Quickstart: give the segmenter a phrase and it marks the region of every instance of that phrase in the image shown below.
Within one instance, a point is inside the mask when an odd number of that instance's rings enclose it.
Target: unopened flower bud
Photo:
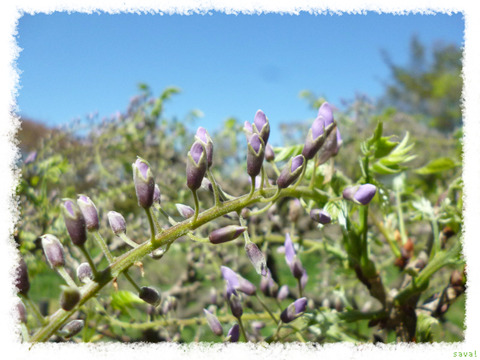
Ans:
[[[132,164],[133,173],[133,177],[138,203],[139,206],[146,209],[151,207],[153,203],[154,192],[155,188],[155,182],[152,171],[148,162],[142,158],[138,157],[135,163]]]
[[[78,289],[76,288],[69,287],[65,286],[62,286],[63,291],[62,291],[60,299],[60,304],[62,308],[66,311],[69,311],[73,309],[78,303],[80,299],[80,293]]]
[[[209,239],[212,244],[218,244],[223,243],[234,240],[240,236],[247,228],[242,226],[231,225],[212,231],[210,235],[209,234]]]
[[[306,160],[311,160],[320,149],[336,126],[334,122],[332,109],[327,102],[323,103],[318,112],[317,118],[314,121],[308,133],[302,153]]]
[[[289,202],[289,212],[288,216],[290,221],[293,222],[297,222],[303,211],[303,209],[301,203],[299,199],[295,198]]]
[[[284,300],[288,297],[289,293],[289,289],[287,285],[282,285],[279,290],[277,295],[277,299],[280,301]]]
[[[68,339],[74,336],[80,332],[83,329],[84,325],[84,321],[82,320],[73,320],[68,323],[60,330],[60,334],[65,338]]]
[[[302,315],[306,308],[307,303],[307,299],[308,298],[304,297],[297,300],[291,304],[281,313],[280,317],[283,323],[288,323],[290,322]]]
[[[253,134],[253,131],[252,124],[247,121],[245,121],[244,126],[244,130],[246,135],[247,141],[248,141]]]
[[[264,144],[267,144],[270,132],[270,127],[268,119],[262,110],[258,110],[254,118],[254,122],[252,125],[253,131],[258,133],[261,137],[263,140]]]
[[[154,189],[153,202],[159,205],[161,204],[161,194],[159,186],[156,184],[155,183]]]
[[[285,239],[284,248],[285,246],[285,258],[288,265],[289,266],[293,276],[298,279],[301,279],[302,276],[305,270],[304,270],[300,260],[296,255],[292,240],[291,239],[289,234],[287,232]]]
[[[243,315],[243,309],[241,304],[240,299],[237,295],[233,294],[231,294],[231,295],[227,297],[228,302],[230,306],[232,314],[234,317],[239,318]]]
[[[52,268],[63,267],[65,264],[65,258],[64,251],[62,245],[58,239],[58,238],[53,235],[48,234],[41,236],[41,241],[43,250],[48,263]]]
[[[254,134],[248,139],[247,152],[247,173],[252,177],[256,177],[260,172],[262,167],[265,151],[265,145],[263,140],[258,134]]]
[[[312,209],[310,213],[310,215],[311,219],[321,224],[327,224],[331,222],[331,217],[329,213],[324,210],[320,209]]]
[[[20,257],[19,263],[18,263],[15,281],[15,284],[20,294],[27,295],[27,294],[29,290],[30,286],[27,268],[25,261]]]
[[[177,210],[181,216],[185,219],[187,219],[193,216],[195,212],[194,209],[189,206],[181,204],[176,204],[176,206]]]
[[[89,264],[87,263],[81,263],[77,268],[76,272],[77,276],[77,277],[81,282],[86,283],[93,279],[93,273],[91,268]]]
[[[187,156],[187,165],[186,169],[187,177],[187,185],[192,191],[196,191],[201,185],[207,169],[207,161],[204,146],[197,140],[192,146]]]
[[[77,203],[80,209],[85,220],[87,230],[90,231],[99,230],[99,224],[98,213],[96,208],[94,204],[90,198],[84,195],[79,195],[78,200],[77,198]]]
[[[25,325],[27,322],[27,315],[25,306],[22,301],[19,301],[16,306],[16,308],[20,322],[24,323]]]
[[[219,336],[223,335],[223,329],[219,321],[215,315],[214,315],[209,311],[205,309],[204,308],[204,313],[206,317],[207,321],[208,324],[210,328],[215,335]]]
[[[234,324],[227,334],[226,340],[230,342],[238,342],[240,335],[239,325],[238,324]]]
[[[119,213],[114,211],[110,211],[107,215],[110,226],[115,235],[119,235],[121,233],[126,233],[126,222],[124,217]]]
[[[237,293],[234,291],[238,290],[250,296],[256,294],[256,287],[250,282],[239,275],[229,268],[225,266],[221,266],[221,270],[223,278],[227,281],[227,297],[232,293]]]
[[[213,142],[207,131],[207,130],[202,127],[199,127],[196,133],[196,134],[195,138],[200,141],[203,145],[206,151],[207,163],[208,168],[210,168],[213,162]]]
[[[252,242],[248,242],[245,246],[245,250],[248,257],[251,262],[255,268],[257,273],[263,276],[267,276],[267,269],[266,262],[265,258],[263,254],[260,250],[257,245]]]
[[[155,289],[150,287],[142,287],[139,296],[142,300],[154,306],[157,306],[160,300],[160,296],[159,292]]]
[[[63,214],[66,227],[70,237],[74,245],[79,246],[83,246],[87,239],[86,226],[85,220],[81,211],[79,207],[76,202],[70,199],[65,199],[61,207]]]
[[[275,161],[274,160],[275,158],[275,154],[272,147],[269,143],[267,143],[265,149],[265,159],[269,162]]]
[[[303,170],[305,159],[303,155],[298,155],[298,156],[291,158],[288,164],[284,168],[280,174],[277,180],[277,186],[281,189],[286,188],[292,184],[300,175]]]
[[[359,185],[351,187],[347,187],[343,192],[343,198],[354,202],[360,205],[365,205],[369,204],[371,200],[372,200],[376,193],[376,186],[366,183],[368,184]]]

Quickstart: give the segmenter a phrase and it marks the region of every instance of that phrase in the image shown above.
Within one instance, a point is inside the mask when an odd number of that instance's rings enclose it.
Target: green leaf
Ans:
[[[275,156],[275,162],[279,162],[281,161],[288,160],[292,157],[299,155],[302,152],[303,148],[303,144],[298,144],[300,145],[289,146],[291,147],[274,148]]]
[[[128,308],[132,308],[134,304],[139,304],[144,303],[137,295],[129,291],[117,291],[112,294],[112,299],[111,304],[112,308],[122,311],[122,312],[127,310]]]
[[[421,168],[416,170],[415,172],[422,175],[432,174],[442,172],[448,170],[449,170],[458,166],[453,160],[449,158],[443,157],[444,158],[439,158],[434,160],[430,162],[425,166]]]

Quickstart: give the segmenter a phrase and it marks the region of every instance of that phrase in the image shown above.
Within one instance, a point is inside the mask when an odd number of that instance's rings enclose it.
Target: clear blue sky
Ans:
[[[307,89],[324,96],[334,105],[340,106],[340,99],[352,99],[357,91],[375,97],[382,93],[384,81],[388,80],[389,70],[382,59],[381,50],[386,50],[396,64],[407,64],[410,39],[415,33],[427,46],[436,41],[463,45],[464,20],[461,15],[418,15],[398,16],[386,14],[346,15],[228,15],[217,13],[210,15],[172,16],[124,14],[112,15],[56,13],[52,15],[26,15],[19,20],[17,43],[23,49],[16,64],[21,72],[18,102],[20,114],[54,126],[98,110],[100,118],[126,109],[129,99],[136,94],[138,82],[147,82],[157,96],[165,86],[175,85],[183,90],[166,107],[165,116],[175,115],[181,120],[191,109],[201,109],[206,116],[197,122],[214,132],[227,117],[233,116],[242,121],[252,121],[257,108],[266,112],[276,131],[276,124],[312,118],[316,115],[298,95],[301,90]]]

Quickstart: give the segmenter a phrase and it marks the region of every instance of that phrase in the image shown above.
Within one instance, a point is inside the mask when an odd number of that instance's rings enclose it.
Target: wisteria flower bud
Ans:
[[[243,309],[241,304],[240,299],[237,295],[233,294],[231,294],[227,299],[231,309],[232,315],[237,318],[240,318],[243,314]]]
[[[229,268],[225,266],[221,266],[221,270],[223,278],[227,281],[227,296],[230,296],[231,293],[236,294],[236,289],[250,296],[256,294],[256,287],[252,283],[245,279]]]
[[[310,215],[311,219],[321,224],[327,224],[331,222],[331,217],[329,213],[324,210],[320,209],[313,209],[310,211]]]
[[[287,232],[286,236],[285,241],[284,247],[285,245],[285,258],[287,263],[290,268],[292,275],[296,278],[300,280],[304,272],[304,270],[300,260],[296,255],[292,240],[291,239],[289,234]]]
[[[260,173],[263,162],[265,151],[265,146],[264,142],[261,137],[257,134],[253,134],[248,140],[247,151],[247,173],[252,177],[256,177]]]
[[[265,159],[269,162],[273,162],[275,158],[275,154],[273,149],[271,145],[268,143],[267,142],[265,149]]]
[[[305,269],[304,269],[303,273],[300,279],[300,284],[303,290],[304,289],[305,289],[308,279],[308,275]]]
[[[89,264],[87,263],[81,263],[77,268],[76,272],[77,276],[77,277],[82,283],[86,283],[93,279],[93,273],[91,268]]]
[[[27,164],[35,162],[35,161],[37,157],[37,151],[33,151],[29,153],[24,161],[24,164],[27,165]]]
[[[240,335],[239,325],[238,324],[234,324],[227,334],[226,341],[233,342],[238,342]]]
[[[260,250],[257,245],[252,242],[248,242],[245,246],[245,250],[248,257],[251,262],[255,268],[257,273],[263,276],[263,277],[267,276],[267,271],[266,260],[263,254]]]
[[[210,328],[215,335],[219,336],[223,335],[223,329],[217,317],[214,315],[209,311],[205,309],[204,308],[205,317],[206,315],[207,322]]]
[[[153,202],[159,205],[161,204],[161,194],[159,186],[156,184],[155,183],[154,189]]]
[[[248,141],[253,134],[254,133],[253,130],[251,122],[245,121],[244,126],[244,130],[246,135],[247,141]]]
[[[343,198],[354,202],[360,205],[365,205],[369,204],[375,195],[377,190],[375,185],[370,184],[366,183],[368,184],[359,185],[351,187],[347,187],[343,192]]]
[[[76,335],[83,329],[84,325],[84,321],[82,320],[73,320],[68,323],[61,329],[59,333],[65,338],[68,339]]]
[[[99,229],[99,222],[98,213],[96,208],[94,204],[90,198],[84,195],[79,195],[78,200],[77,198],[77,203],[80,209],[85,220],[86,226],[88,231],[93,231]]]
[[[27,267],[25,261],[20,257],[18,264],[16,273],[15,284],[20,294],[27,295],[28,292],[30,288],[30,284],[28,274]]]
[[[259,134],[263,140],[265,144],[267,144],[270,132],[270,127],[268,119],[262,110],[258,110],[254,118],[254,122],[252,126],[253,130]]]
[[[22,301],[19,301],[16,306],[16,308],[20,322],[24,323],[25,325],[27,322],[27,317],[26,308]]]
[[[65,199],[61,207],[63,214],[66,227],[70,237],[74,245],[78,246],[82,246],[86,241],[87,237],[86,226],[85,220],[81,211],[79,207],[74,200],[69,199]]]
[[[189,206],[181,204],[176,204],[176,206],[177,210],[181,216],[185,219],[187,219],[193,216],[195,212],[194,209]]]
[[[324,118],[325,122],[325,128],[326,128],[334,123],[333,110],[329,103],[328,102],[324,102],[319,108],[317,116]]]
[[[69,311],[73,309],[78,303],[80,299],[80,293],[78,289],[76,288],[69,287],[65,286],[62,286],[63,291],[62,291],[60,299],[60,304],[62,308],[66,311]]]
[[[218,244],[223,243],[234,240],[240,236],[247,228],[242,226],[231,225],[212,231],[209,236],[209,239],[212,244]]]
[[[298,156],[291,158],[288,164],[284,168],[279,176],[277,180],[277,186],[281,189],[286,188],[292,184],[300,175],[303,170],[305,159],[303,155],[298,155]]]
[[[160,301],[160,296],[159,292],[155,289],[151,287],[142,287],[140,290],[139,297],[144,301],[154,306],[157,306]]]
[[[323,145],[336,126],[334,121],[333,114],[332,110],[329,104],[325,102],[319,109],[317,118],[314,121],[308,133],[302,153],[305,159],[309,160],[313,158]],[[338,151],[336,145],[331,149]],[[334,138],[335,144],[337,139],[335,136]]]
[[[303,314],[306,309],[307,303],[307,299],[308,298],[305,297],[298,299],[287,307],[281,314],[280,317],[283,323],[288,323],[294,320]]]
[[[119,235],[121,233],[126,233],[126,222],[124,217],[119,213],[114,211],[110,211],[107,215],[110,226],[115,235]]]
[[[133,177],[138,203],[139,206],[146,209],[151,207],[153,203],[154,192],[155,188],[155,182],[152,171],[148,162],[142,158],[138,157],[135,163],[132,164],[133,173]]]
[[[207,131],[207,130],[202,127],[199,127],[196,133],[196,134],[195,138],[200,141],[203,145],[206,151],[207,163],[208,168],[210,168],[213,162],[213,142]]]
[[[289,293],[289,289],[287,285],[282,285],[279,290],[277,295],[277,299],[280,301],[284,300],[288,297]]]
[[[207,169],[207,161],[204,146],[197,140],[192,146],[187,156],[187,165],[186,169],[187,177],[187,185],[193,192],[200,188]]]
[[[43,250],[48,263],[52,268],[63,267],[65,264],[65,257],[63,247],[58,238],[53,235],[48,234],[41,236],[41,241]]]

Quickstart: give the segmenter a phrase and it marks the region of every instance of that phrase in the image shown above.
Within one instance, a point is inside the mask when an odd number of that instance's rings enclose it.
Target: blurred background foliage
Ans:
[[[18,188],[20,217],[14,237],[27,264],[32,285],[31,296],[45,314],[54,312],[58,305],[61,280],[46,264],[38,237],[47,232],[56,235],[64,245],[72,270],[83,260],[71,245],[60,212],[61,199],[86,193],[97,206],[101,221],[101,232],[116,256],[129,249],[109,230],[106,215],[110,209],[122,213],[126,218],[128,235],[139,243],[149,238],[148,223],[136,201],[131,165],[139,155],[149,161],[160,189],[163,208],[176,219],[180,219],[175,203],[193,205],[190,193],[185,185],[185,161],[201,111],[193,110],[184,119],[164,118],[163,109],[181,93],[177,87],[168,87],[156,96],[147,84],[139,84],[139,94],[132,98],[125,111],[103,119],[94,116],[54,129],[24,118],[18,138],[23,160],[19,164],[22,174]],[[377,100],[360,93],[335,107],[335,117],[344,142],[335,160],[335,175],[329,174],[329,164],[322,165],[323,175],[316,180],[321,188],[327,181],[341,194],[341,187],[362,176],[359,164],[362,142],[371,137],[379,122],[383,122],[383,135],[396,144],[407,138],[413,157],[405,163],[376,174],[377,180],[383,184],[386,196],[375,205],[375,216],[393,232],[398,228],[396,199],[401,198],[408,234],[415,244],[415,253],[424,248],[432,236],[428,213],[438,220],[442,231],[449,229],[449,237],[461,234],[462,215],[461,166],[462,162],[461,71],[462,50],[450,45],[439,45],[430,50],[413,37],[411,44],[410,63],[406,65],[394,64],[385,53],[385,60],[391,71],[391,78],[385,82],[385,93]],[[278,248],[283,243],[285,231],[291,231],[296,238],[325,242],[338,250],[337,256],[319,246],[300,254],[310,278],[305,292],[317,308],[326,310],[318,333],[311,338],[321,342],[346,341],[372,341],[372,333],[367,320],[350,323],[341,316],[343,308],[376,310],[365,288],[342,263],[339,227],[334,225],[318,229],[307,216],[295,216],[300,210],[291,199],[283,199],[264,214],[249,220],[249,233],[267,254],[269,267],[277,283],[295,289],[295,283]],[[245,256],[242,241],[216,247],[179,240],[175,243],[168,255],[160,261],[149,258],[143,260],[144,278],[137,267],[132,272],[139,283],[154,286],[163,291],[163,298],[176,297],[172,312],[163,314],[183,319],[198,316],[209,305],[224,306],[220,265],[228,265],[258,286],[259,278]],[[83,316],[97,326],[96,331],[86,328],[82,333],[82,340],[160,341],[173,339],[186,342],[195,340],[218,341],[205,325],[192,324],[173,328],[162,333],[126,325],[133,319],[150,320],[149,308],[130,291],[129,284],[119,279],[119,293],[109,285],[98,298],[120,323],[111,322],[93,303],[86,306]],[[245,169],[246,143],[243,131],[243,120],[228,118],[219,132],[211,135],[215,145],[213,175],[228,194],[239,195],[248,192],[249,184]],[[427,318],[419,325],[419,341],[459,341],[463,339],[465,304],[463,295],[440,320]],[[319,107],[328,97],[305,90],[299,94],[312,109],[312,118],[300,123],[280,125],[284,147],[274,149],[277,155],[299,153],[307,132]],[[394,286],[401,270],[379,232],[374,235],[373,252],[387,287]],[[443,270],[431,283],[433,291],[424,293],[424,301],[447,282],[452,268]],[[260,338],[275,331],[271,326],[250,325],[249,332]],[[200,231],[204,237],[215,225],[232,223],[230,219],[221,219],[215,224],[207,224]],[[212,205],[210,193],[203,191],[200,196],[204,209]],[[89,242],[90,252],[100,261],[102,253]],[[258,306],[245,298],[247,308],[258,311]],[[285,306],[296,297],[291,295],[281,305]],[[268,175],[274,174],[272,168],[267,167]],[[388,333],[385,341],[393,341]]]

